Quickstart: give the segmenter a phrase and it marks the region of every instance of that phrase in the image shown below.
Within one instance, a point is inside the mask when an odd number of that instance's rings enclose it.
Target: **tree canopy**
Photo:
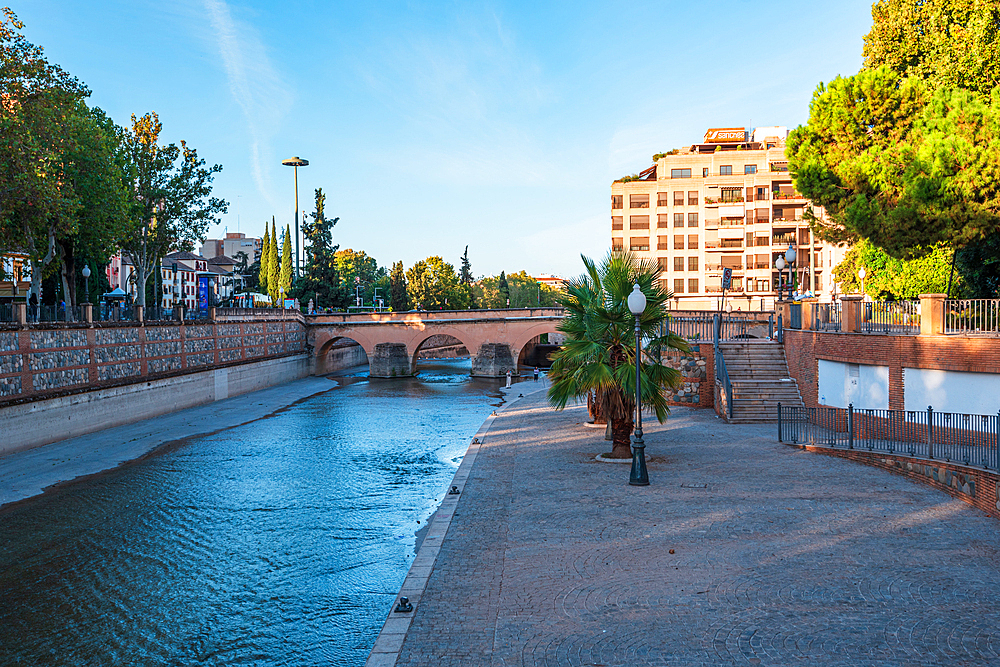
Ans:
[[[997,51],[997,6],[978,0],[939,0],[916,3],[893,0],[878,2],[873,9],[874,26],[865,41],[866,68],[851,77],[839,77],[817,88],[810,106],[809,122],[791,133],[786,151],[797,190],[827,211],[831,223],[811,220],[816,235],[831,242],[851,242],[866,238],[896,259],[924,256],[940,243],[963,247],[1000,230],[1000,93],[994,90],[1000,70]],[[981,59],[973,70],[967,70],[969,50]]]

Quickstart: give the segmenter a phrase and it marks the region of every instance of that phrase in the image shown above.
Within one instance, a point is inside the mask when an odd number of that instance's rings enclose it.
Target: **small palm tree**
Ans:
[[[598,412],[611,422],[612,444],[611,458],[631,458],[630,434],[633,427],[635,407],[635,319],[627,305],[627,298],[636,282],[647,298],[647,306],[640,318],[640,331],[645,344],[644,360],[641,366],[642,404],[651,409],[662,424],[669,412],[665,390],[679,387],[681,380],[681,373],[660,363],[661,351],[667,348],[688,352],[690,348],[682,338],[674,334],[663,334],[667,314],[666,305],[672,295],[660,287],[657,278],[660,270],[654,261],[637,257],[628,252],[612,251],[598,267],[591,258],[581,257],[587,272],[568,282],[559,300],[567,315],[557,328],[566,335],[566,343],[554,354],[549,377],[552,383],[548,393],[549,402],[558,409],[564,409],[569,401],[593,394]]]

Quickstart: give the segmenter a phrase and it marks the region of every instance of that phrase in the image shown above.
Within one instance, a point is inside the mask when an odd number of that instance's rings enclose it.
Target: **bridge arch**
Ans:
[[[332,336],[315,349],[314,362],[314,375],[325,375],[335,371],[358,365],[369,363],[370,351],[359,341],[347,336]]]
[[[512,355],[517,365],[525,364],[535,344],[535,340],[544,334],[561,334],[557,329],[559,322],[555,321],[549,322],[542,322],[527,328],[519,333],[512,346]]]
[[[431,331],[422,331],[412,339],[410,353],[411,371],[414,375],[418,369],[419,354],[428,340],[437,336],[446,336],[459,342],[467,351],[471,358],[475,358],[480,343],[476,337],[467,331],[452,327],[441,327]]]

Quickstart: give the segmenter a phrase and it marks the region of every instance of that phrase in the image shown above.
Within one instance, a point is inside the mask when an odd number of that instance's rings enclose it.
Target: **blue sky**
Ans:
[[[260,236],[265,221],[291,222],[294,209],[292,170],[279,162],[296,154],[312,162],[299,172],[300,209],[312,211],[315,187],[327,193],[327,215],[341,217],[334,236],[340,247],[366,251],[386,266],[399,259],[407,265],[435,253],[456,265],[466,244],[476,275],[522,270],[568,276],[580,273],[579,253],[602,256],[609,246],[610,181],[651,165],[651,154],[697,141],[709,126],[799,125],[807,119],[809,100],[818,83],[859,69],[863,36],[870,26],[870,1],[815,3],[764,1],[624,3],[552,2],[270,2],[235,0],[99,0],[10,0],[30,40],[45,47],[48,57],[84,81],[94,91],[90,101],[125,126],[133,113],[158,112],[167,141],[187,140],[209,162],[224,165],[214,190],[231,204],[212,237],[227,229]]]

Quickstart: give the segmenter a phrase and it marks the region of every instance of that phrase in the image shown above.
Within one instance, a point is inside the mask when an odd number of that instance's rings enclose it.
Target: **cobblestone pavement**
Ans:
[[[474,463],[396,664],[445,666],[626,665],[1000,665],[1000,522],[932,488],[853,462],[807,453],[776,443],[775,427],[725,425],[711,411],[675,408],[668,423],[647,429],[650,487],[628,487],[629,465],[594,462],[593,456],[607,449],[602,431],[584,427],[585,408],[551,411],[541,393],[522,399],[496,418]]]

